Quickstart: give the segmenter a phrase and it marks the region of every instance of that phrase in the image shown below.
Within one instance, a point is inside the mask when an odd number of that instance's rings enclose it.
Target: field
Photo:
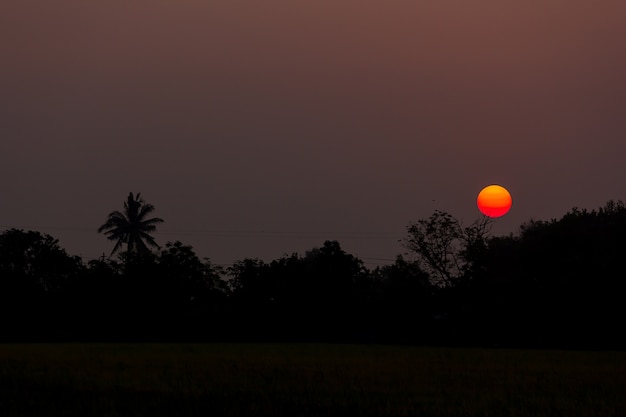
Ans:
[[[432,348],[356,345],[273,344],[9,344],[0,346],[0,415],[5,416],[354,416],[575,416],[626,416],[626,352],[598,352]]]

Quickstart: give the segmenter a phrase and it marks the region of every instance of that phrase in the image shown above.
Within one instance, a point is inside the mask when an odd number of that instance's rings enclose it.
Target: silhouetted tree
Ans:
[[[417,262],[406,261],[400,254],[393,264],[376,268],[372,273],[373,278],[376,282],[377,297],[375,308],[377,312],[377,319],[376,326],[382,340],[399,342],[426,341],[430,335],[433,319],[435,313],[433,300],[437,288],[430,282],[428,274],[422,270]]]
[[[177,241],[166,243],[164,248],[158,254],[148,253],[124,253],[120,256],[123,262],[124,282],[127,294],[129,294],[127,323],[135,327],[133,335],[136,339],[157,341],[162,340],[203,340],[216,331],[218,325],[209,326],[207,322],[219,314],[225,296],[224,287],[216,269],[207,261],[199,260],[192,247]]]
[[[84,269],[80,258],[68,255],[58,244],[58,240],[49,235],[34,231],[24,231],[16,229],[9,229],[0,234],[0,319],[3,336],[16,337],[23,334],[24,340],[33,340],[44,335],[50,335],[59,324],[59,311],[51,306],[61,305],[61,293],[65,286],[82,273]]]
[[[154,211],[154,206],[145,202],[138,193],[135,198],[130,192],[125,203],[123,212],[118,211],[114,211],[109,214],[106,222],[98,228],[98,233],[104,233],[108,239],[117,241],[111,253],[112,256],[123,244],[127,244],[127,252],[149,252],[148,246],[159,248],[159,246],[150,234],[156,230],[156,225],[164,221],[160,218],[147,218],[148,215]]]
[[[467,307],[462,314],[454,318],[456,327],[470,330],[470,334],[479,334],[482,341],[502,345],[529,346],[589,347],[606,346],[620,347],[621,337],[618,330],[626,318],[626,310],[621,298],[626,289],[626,270],[623,265],[623,257],[626,252],[626,209],[622,203],[610,201],[599,210],[572,209],[559,219],[529,221],[521,225],[519,234],[488,239],[479,280],[472,285],[471,291],[462,292],[464,299],[454,301]]]
[[[82,270],[82,263],[79,257],[69,255],[58,244],[58,240],[49,235],[34,231],[24,231],[16,229],[10,229],[3,232],[0,236],[0,280],[11,287],[15,291],[33,294],[39,293],[49,294],[59,290],[62,285]]]
[[[268,267],[266,263],[259,259],[253,258],[247,258],[236,262],[227,269],[227,272],[230,277],[228,284],[232,291],[240,296],[257,298],[262,297],[262,292],[269,290],[268,286],[263,284],[265,284],[263,276]]]
[[[430,276],[432,281],[438,285],[447,286],[455,285],[463,278],[468,278],[471,271],[475,268],[486,247],[486,238],[490,229],[491,223],[490,218],[484,217],[465,227],[453,216],[443,211],[437,210],[427,219],[422,219],[408,226],[407,230],[409,235],[403,242],[405,247],[417,255],[419,264]]]
[[[598,341],[617,340],[618,329],[626,318],[622,296],[626,290],[626,270],[623,262],[626,251],[626,209],[622,202],[609,201],[606,205],[598,210],[572,209],[559,220],[533,221],[522,225],[518,248],[520,259],[519,269],[526,288],[534,293],[534,310],[538,312],[537,320],[522,318],[524,322],[533,321],[538,324],[537,331],[547,343],[569,342],[574,345],[590,345]]]
[[[202,260],[196,255],[191,246],[177,242],[167,242],[158,259],[158,265],[163,294],[169,304],[184,314],[192,314],[191,312],[199,309],[201,305],[214,311],[214,303],[221,303],[228,294],[229,289],[226,283],[220,276],[221,269],[215,266],[207,259]]]
[[[305,253],[302,259],[303,267],[303,275],[299,278],[301,283],[298,300],[301,306],[302,325],[308,328],[312,337],[320,337],[332,340],[348,340],[363,329],[362,323],[366,323],[370,320],[367,314],[372,310],[367,308],[369,304],[368,296],[369,276],[360,259],[344,251],[338,241],[325,241],[322,247],[313,249]]]
[[[257,259],[247,259],[238,262],[228,269],[233,290],[233,303],[234,315],[239,321],[239,328],[248,329],[250,334],[257,338],[275,337],[280,340],[350,340],[368,320],[367,314],[371,311],[371,287],[368,273],[360,260],[342,250],[337,241],[325,241],[322,247],[310,250],[302,257],[295,255],[285,256],[268,264]]]
[[[277,333],[272,319],[274,311],[274,295],[277,288],[271,280],[270,266],[259,259],[247,258],[236,262],[226,270],[228,277],[228,285],[232,293],[230,304],[231,309],[229,317],[234,331],[232,336],[237,340],[263,339]],[[292,312],[284,311],[285,315]]]
[[[365,279],[366,271],[361,260],[352,255],[345,252],[337,241],[325,241],[322,247],[312,249],[304,254],[303,260],[309,280],[310,287],[309,292],[314,293],[316,299],[325,303],[327,307],[331,305],[343,307],[350,302],[350,298],[354,296],[354,290],[359,281]]]

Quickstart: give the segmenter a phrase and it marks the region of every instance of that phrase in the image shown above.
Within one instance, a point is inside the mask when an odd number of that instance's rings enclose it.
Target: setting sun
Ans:
[[[477,206],[483,215],[494,218],[503,216],[510,210],[512,203],[512,198],[508,190],[501,186],[497,185],[489,185],[481,190],[477,198]]]

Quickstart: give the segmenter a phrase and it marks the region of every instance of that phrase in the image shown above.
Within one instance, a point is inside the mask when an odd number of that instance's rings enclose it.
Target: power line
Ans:
[[[397,240],[398,233],[394,232],[359,232],[337,231],[277,231],[257,230],[201,229],[197,230],[181,229],[172,229],[163,231],[155,231],[153,235],[160,236],[176,235],[199,236],[238,238],[269,238],[292,239],[303,239],[324,238],[330,236],[337,238],[375,240],[379,239],[386,240]],[[96,229],[84,227],[66,226],[32,226],[20,225],[18,226],[0,225],[0,228],[9,229],[41,230],[66,231],[97,233]]]
[[[199,229],[195,230],[185,229],[171,229],[163,231],[155,231],[154,236],[188,236],[212,238],[243,239],[295,239],[324,240],[337,239],[344,241],[365,240],[391,240],[398,241],[398,233],[385,231],[363,232],[333,231],[301,231],[257,230],[249,229],[245,230],[229,229]],[[0,225],[0,229],[16,229],[42,231],[74,232],[98,234],[96,229],[90,227],[70,226],[52,226]],[[371,257],[362,257],[356,256],[366,264],[375,265],[394,262],[395,259]],[[102,254],[95,256],[91,254],[80,254],[79,257],[86,260],[97,260],[102,259]],[[224,267],[231,266],[235,263],[213,264]]]
[[[7,230],[8,229],[32,230],[36,231],[37,230],[48,230],[71,231],[90,231],[95,233],[98,231],[93,228],[79,227],[57,226],[42,226],[10,225],[12,226],[6,225],[0,225],[0,228]]]

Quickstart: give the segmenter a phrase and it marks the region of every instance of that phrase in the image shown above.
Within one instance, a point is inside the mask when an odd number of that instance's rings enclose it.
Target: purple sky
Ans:
[[[306,0],[169,0],[87,1],[9,0],[0,5],[0,228],[32,228],[54,235],[71,254],[96,257],[114,246],[95,231],[111,210],[120,209],[129,191],[141,193],[165,221],[155,236],[160,243],[175,239],[193,245],[198,255],[222,264],[252,256],[268,260],[321,245],[325,239],[338,239],[346,251],[365,259],[371,267],[404,251],[396,241],[406,236],[406,225],[440,208],[469,223],[479,216],[474,199],[482,187],[495,182],[510,189],[514,203],[510,213],[496,222],[494,234],[514,233],[523,221],[559,217],[574,206],[593,209],[612,199],[626,199],[626,1],[562,1]]]

